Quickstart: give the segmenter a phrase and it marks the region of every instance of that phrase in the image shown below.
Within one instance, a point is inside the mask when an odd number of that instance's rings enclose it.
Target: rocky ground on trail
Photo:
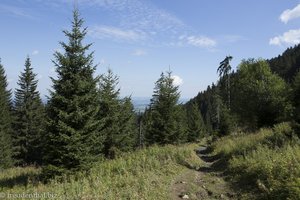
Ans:
[[[172,186],[171,193],[171,199],[177,200],[184,199],[199,199],[203,200],[214,199],[222,199],[226,200],[239,199],[237,193],[230,187],[228,182],[225,181],[225,177],[223,173],[222,167],[217,156],[211,154],[206,146],[202,146],[196,151],[200,159],[204,161],[205,165],[197,170],[190,169],[186,169],[184,173],[180,174],[174,182]]]

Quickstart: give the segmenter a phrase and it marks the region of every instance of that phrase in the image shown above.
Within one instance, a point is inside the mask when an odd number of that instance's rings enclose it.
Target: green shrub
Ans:
[[[285,145],[286,144],[293,144],[297,142],[297,140],[298,140],[290,123],[286,122],[275,125],[273,128],[273,134],[267,137],[264,143],[271,147],[272,148],[279,148]]]

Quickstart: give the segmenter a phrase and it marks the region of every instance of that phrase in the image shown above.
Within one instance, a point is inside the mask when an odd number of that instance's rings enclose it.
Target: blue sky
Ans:
[[[85,43],[93,43],[91,50],[95,51],[95,63],[99,63],[97,74],[104,73],[110,67],[120,78],[121,96],[130,95],[137,97],[148,97],[152,95],[155,81],[159,78],[160,73],[171,68],[175,77],[176,83],[179,84],[182,97],[189,98],[194,96],[213,82],[217,80],[216,70],[220,61],[227,55],[233,56],[232,67],[236,68],[242,59],[263,57],[268,58],[275,57],[287,48],[300,42],[300,0],[294,0],[223,0],[115,0],[78,0],[78,6],[89,30]],[[38,75],[40,92],[44,96],[51,87],[50,76],[55,78],[54,66],[52,62],[54,51],[62,51],[58,41],[67,41],[61,30],[70,28],[74,0],[0,0],[0,57],[6,70],[10,88],[15,88],[19,73],[23,70],[25,59],[27,55],[31,56],[33,69]]]

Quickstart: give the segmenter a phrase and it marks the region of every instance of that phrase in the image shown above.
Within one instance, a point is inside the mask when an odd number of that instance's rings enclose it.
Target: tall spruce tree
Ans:
[[[177,121],[176,126],[176,130],[175,134],[176,138],[173,140],[178,141],[175,143],[182,143],[187,142],[188,138],[188,118],[187,114],[186,109],[183,104],[180,104],[176,106],[176,108],[177,112],[175,120]]]
[[[22,165],[33,164],[35,163],[40,164],[41,163],[42,141],[42,133],[44,129],[44,108],[41,101],[39,93],[37,89],[38,80],[36,80],[36,74],[34,74],[31,66],[31,62],[28,56],[25,62],[25,68],[19,77],[18,83],[19,87],[15,93],[14,115],[15,113],[14,132],[13,140],[15,151],[15,157],[18,165]]]
[[[13,155],[12,146],[12,141],[11,137],[12,133],[12,128],[11,101],[11,93],[7,88],[7,81],[4,68],[1,64],[1,59],[0,61],[0,169],[11,167],[13,164],[12,153]]]
[[[136,126],[135,124],[133,108],[130,98],[126,98],[123,100],[120,99],[120,89],[117,89],[118,83],[118,78],[109,68],[108,72],[100,77],[99,85],[100,109],[98,114],[101,121],[102,126],[103,126],[101,131],[105,137],[104,146],[104,154],[109,158],[113,158],[121,151],[125,151],[131,149],[133,146],[134,138],[137,135],[135,131]]]
[[[182,137],[181,134],[177,132],[177,126],[179,122],[180,110],[177,104],[181,93],[178,92],[178,86],[173,85],[173,79],[171,75],[172,74],[169,70],[166,75],[163,72],[155,85],[154,92],[151,101],[151,114],[147,116],[150,117],[147,128],[146,139],[149,144],[157,143],[158,144],[168,144],[177,143],[181,142]]]
[[[121,100],[119,124],[120,128],[120,136],[117,141],[119,145],[120,146],[118,148],[122,151],[127,151],[131,150],[138,145],[138,137],[137,120],[137,116],[134,110],[134,107],[130,97],[126,97]]]
[[[63,31],[65,35],[68,39],[68,43],[60,42],[65,52],[63,53],[58,52],[54,53],[55,59],[54,63],[56,67],[57,79],[52,78],[53,86],[47,108],[48,121],[47,130],[47,142],[44,160],[47,165],[44,169],[45,175],[58,175],[70,171],[84,170],[89,169],[93,161],[101,156],[102,150],[102,141],[99,132],[101,124],[99,122],[97,115],[99,111],[97,87],[98,78],[93,77],[96,66],[93,63],[93,53],[86,53],[92,44],[84,45],[82,43],[87,33],[87,28],[82,29],[83,21],[79,16],[79,12],[76,8],[73,12],[72,31]]]
[[[187,105],[187,115],[188,121],[187,119],[188,126],[188,130],[187,141],[190,142],[194,142],[204,136],[205,132],[205,127],[203,119],[200,111],[198,106],[196,102],[191,102],[191,103]]]

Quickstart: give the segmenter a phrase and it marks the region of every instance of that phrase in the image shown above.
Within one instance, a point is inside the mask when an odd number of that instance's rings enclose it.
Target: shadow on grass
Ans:
[[[27,186],[29,183],[35,185],[37,185],[40,181],[40,175],[35,173],[30,172],[28,173],[20,174],[20,175],[8,178],[4,178],[0,179],[0,188],[12,188],[18,186],[22,186],[27,187]]]

